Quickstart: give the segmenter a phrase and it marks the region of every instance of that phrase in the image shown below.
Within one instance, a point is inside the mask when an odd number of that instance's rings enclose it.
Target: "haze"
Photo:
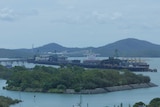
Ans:
[[[160,0],[0,0],[0,48],[16,49],[19,48],[29,48],[41,46],[50,43],[57,43],[64,46],[69,47],[85,47],[92,46],[96,47],[105,45],[122,39],[129,38],[135,38],[149,41],[156,44],[159,44],[160,38],[159,36],[160,32]]]

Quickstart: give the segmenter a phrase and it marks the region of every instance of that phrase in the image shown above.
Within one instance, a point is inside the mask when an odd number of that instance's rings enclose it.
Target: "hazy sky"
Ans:
[[[92,46],[96,47],[105,45],[122,39],[129,38],[135,38],[149,41],[153,43],[160,44],[160,0],[0,0],[0,48],[7,48],[11,49],[20,48],[32,48],[32,43],[36,47],[44,45],[50,43],[57,43],[67,47],[85,47]]]

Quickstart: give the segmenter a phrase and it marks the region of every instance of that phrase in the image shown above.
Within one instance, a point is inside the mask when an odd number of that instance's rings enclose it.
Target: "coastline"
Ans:
[[[136,89],[145,88],[157,87],[158,85],[155,84],[150,82],[151,83],[147,83],[133,84],[126,85],[116,86],[108,87],[100,88],[90,89],[82,90],[78,92],[77,92],[73,89],[60,90],[54,89],[56,90],[58,91],[50,91],[45,93],[54,93],[69,94],[97,94],[106,93],[119,91],[130,90]],[[23,91],[25,92],[43,92],[42,89],[37,88],[33,89],[34,88],[27,88],[27,89]],[[5,89],[13,91],[20,91],[19,88],[9,88],[3,87],[3,89]]]
[[[68,89],[63,93],[68,94],[96,94],[105,93],[118,91],[129,90],[135,89],[146,88],[155,87],[159,86],[153,83],[141,83],[139,84],[133,84],[127,85],[115,86],[111,87],[99,88],[93,89],[81,90],[80,92],[76,92],[72,89]]]

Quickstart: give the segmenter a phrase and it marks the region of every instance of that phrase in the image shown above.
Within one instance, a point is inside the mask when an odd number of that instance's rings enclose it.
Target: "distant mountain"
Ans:
[[[148,42],[149,41],[140,40],[132,38],[127,38],[129,39],[124,39],[101,47],[93,48],[95,47],[81,48],[68,48],[54,43],[42,46],[43,47],[36,48],[36,50],[41,50],[43,52],[55,52],[53,51],[60,52],[69,52],[67,53],[71,56],[82,56],[90,50],[95,53],[101,54],[99,55],[102,56],[116,56],[114,55],[125,57],[159,57],[160,55],[160,45],[158,45]]]
[[[93,49],[93,47],[81,48],[71,48],[65,47],[55,43],[52,43],[45,45],[41,47],[34,48],[34,52],[38,54],[47,53],[47,52],[58,53],[63,53],[68,55],[69,56],[83,56],[84,53],[86,53],[86,51]]]
[[[32,51],[31,53],[29,49],[18,49],[14,50],[8,49],[0,49],[0,58],[25,58],[33,56],[33,55]]]
[[[51,43],[46,45],[45,45],[41,47],[35,48],[34,50],[42,51],[43,52],[47,52],[60,51],[60,52],[66,50],[67,48],[55,43]]]
[[[61,52],[66,54],[69,56],[84,56],[87,52],[92,51],[93,53],[97,53],[101,55],[100,56],[108,57],[109,56],[113,56],[130,57],[160,57],[160,45],[154,44],[147,41],[135,39],[133,38],[130,38],[126,39],[120,40],[110,44],[103,46],[95,48],[96,47],[78,48],[71,48],[65,47],[55,43],[51,43],[43,46],[32,49],[20,49],[12,50],[4,49],[0,49],[0,57],[30,57],[36,54],[42,54],[50,52],[57,52],[57,53]]]
[[[137,56],[142,57],[159,57],[160,55],[160,45],[158,45],[142,40],[141,40],[130,38],[122,40],[121,40],[104,46],[96,48],[94,51],[99,53],[103,56],[111,56],[115,55],[115,51],[117,51],[118,56],[120,56],[125,57],[123,56],[133,57]]]

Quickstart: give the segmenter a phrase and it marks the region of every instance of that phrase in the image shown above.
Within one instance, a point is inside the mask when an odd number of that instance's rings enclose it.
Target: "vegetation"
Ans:
[[[7,79],[10,77],[11,77],[11,76],[13,73],[11,70],[1,65],[0,66],[0,78]]]
[[[151,100],[148,106],[149,107],[160,107],[160,98],[155,98]]]
[[[148,76],[138,75],[126,70],[120,71],[114,70],[110,70],[90,69],[85,69],[80,67],[74,66],[75,67],[70,66],[61,68],[56,68],[41,66],[37,66],[30,70],[23,67],[15,67],[10,70],[11,74],[9,79],[7,81],[8,86],[4,88],[11,90],[31,91],[48,92],[56,92],[62,93],[67,89],[73,89],[78,92],[82,89],[91,89],[108,87],[115,86],[132,84],[143,83],[148,83],[150,82],[150,78]]]
[[[152,99],[148,105],[142,102],[143,101],[137,102],[132,106],[129,104],[128,107],[160,107],[160,98],[156,98]],[[114,105],[114,107],[123,107],[123,103],[118,104],[120,105]],[[109,106],[104,106],[107,107]]]
[[[138,102],[134,104],[133,107],[145,107],[146,105],[142,102]]]
[[[133,105],[133,107],[160,107],[160,98],[154,98],[154,100],[153,98],[147,106],[146,104],[142,102],[138,102]]]
[[[27,69],[24,67],[17,66],[10,69],[0,65],[0,78],[7,79],[7,82],[8,86],[4,88],[12,90],[29,91],[50,92],[62,93],[67,89],[74,89],[75,91],[79,91],[82,89],[94,89],[94,88],[115,86],[122,85],[134,84],[143,83],[149,83],[151,79],[147,76],[143,76],[142,74],[137,75],[131,72],[126,70],[122,70],[120,71],[116,70],[90,69],[85,69],[80,67],[74,66],[70,66],[58,68],[49,67],[41,66],[36,66],[32,69]],[[138,102],[133,105],[133,107],[160,107],[160,98],[153,98],[148,105],[142,102]],[[8,97],[0,96],[0,107],[9,107],[9,105],[15,104],[21,102],[20,100],[14,100]],[[120,107],[123,107],[123,104],[121,102]],[[129,107],[131,107],[130,104]]]
[[[14,100],[8,97],[0,96],[0,107],[9,107],[11,105],[21,102],[21,101],[16,99]]]

